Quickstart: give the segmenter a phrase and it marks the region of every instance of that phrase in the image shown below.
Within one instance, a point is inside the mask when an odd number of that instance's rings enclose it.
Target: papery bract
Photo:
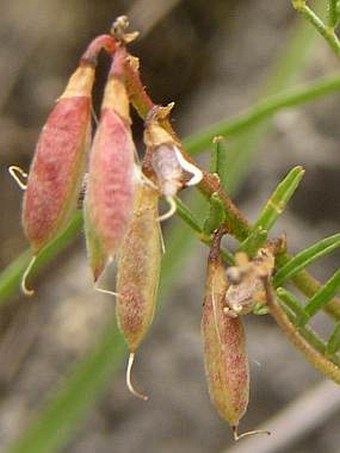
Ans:
[[[170,104],[169,106],[165,107],[156,106],[146,121],[144,135],[144,141],[147,147],[146,161],[148,161],[157,179],[156,183],[162,195],[168,198],[173,198],[182,187],[199,183],[203,176],[201,171],[194,165],[185,159],[180,149],[180,143],[176,141],[172,135],[163,127],[160,121],[168,116],[174,104]],[[193,176],[188,180],[185,174],[190,174]]]

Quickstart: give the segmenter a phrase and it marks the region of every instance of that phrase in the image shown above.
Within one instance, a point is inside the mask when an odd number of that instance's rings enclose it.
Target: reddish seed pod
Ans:
[[[138,185],[133,211],[133,215],[122,245],[118,262],[117,289],[118,296],[116,309],[119,326],[127,342],[131,353],[127,375],[127,382],[131,391],[135,393],[130,381],[130,373],[134,354],[147,332],[153,320],[157,299],[161,259],[161,244],[160,229],[158,219],[158,192],[149,185],[145,183]]]
[[[231,426],[236,434],[238,424],[247,409],[249,395],[249,371],[244,332],[241,319],[227,316],[224,312],[224,301],[227,285],[224,268],[218,252],[212,249],[208,262],[207,277],[201,327],[204,345],[204,356],[206,375],[210,397],[218,412]]]
[[[77,200],[83,176],[87,151],[91,136],[91,93],[94,81],[96,59],[99,51],[103,48],[111,54],[115,49],[115,41],[110,35],[101,35],[92,41],[81,59],[81,64],[71,77],[64,92],[50,114],[39,138],[30,171],[23,203],[23,224],[26,235],[31,244],[34,256],[65,227],[77,205]]]
[[[20,181],[15,173],[13,175],[21,187],[26,189],[23,202],[23,209],[22,220],[25,233],[31,245],[33,257],[23,276],[22,283],[22,289],[27,294],[34,294],[26,286],[26,279],[35,261],[36,256],[41,249],[65,228],[77,206],[77,202],[85,168],[86,154],[91,138],[91,94],[94,81],[96,60],[99,52],[103,48],[110,53],[114,52],[116,45],[112,35],[101,35],[92,41],[81,59],[80,65],[71,77],[64,92],[50,114],[38,140],[34,158],[30,170],[26,188]],[[10,169],[12,174],[16,167]]]
[[[81,65],[76,71],[71,78],[66,89],[49,116],[40,136],[29,174],[23,205],[23,224],[26,235],[32,246],[33,253],[37,254],[48,242],[64,228],[76,206],[85,165],[86,151],[89,145],[90,135],[91,105],[90,97],[94,78],[94,67]]]
[[[116,53],[105,89],[101,110],[100,122],[96,132],[91,150],[87,192],[85,198],[85,224],[88,252],[94,277],[96,281],[104,269],[107,260],[112,259],[120,245],[128,224],[132,211],[134,192],[134,175],[135,169],[134,156],[136,152],[130,127],[129,104],[128,96],[122,79],[123,63],[125,56],[124,49],[119,49]]]

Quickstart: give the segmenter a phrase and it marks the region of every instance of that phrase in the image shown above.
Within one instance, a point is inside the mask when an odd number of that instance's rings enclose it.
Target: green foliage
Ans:
[[[304,310],[307,316],[307,320],[313,316],[325,305],[334,297],[335,297],[337,293],[340,288],[340,269],[334,273],[332,277],[321,287],[319,291],[314,294],[314,295],[309,301],[307,305]],[[302,322],[306,322],[306,318],[304,318]]]
[[[209,200],[210,204],[209,205],[209,212],[203,226],[204,232],[208,235],[212,234],[214,230],[215,230],[224,222],[226,218],[224,206],[219,197],[218,193],[213,193]]]
[[[286,281],[291,279],[303,269],[340,247],[340,232],[327,238],[321,240],[302,251],[286,262],[286,264],[280,268],[273,279],[273,283],[275,287],[279,286]]]
[[[331,334],[327,343],[326,352],[328,356],[331,356],[337,353],[340,349],[340,322],[338,322],[335,326]]]

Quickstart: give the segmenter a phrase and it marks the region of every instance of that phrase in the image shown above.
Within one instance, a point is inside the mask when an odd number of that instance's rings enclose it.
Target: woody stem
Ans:
[[[296,328],[291,322],[285,313],[281,308],[277,302],[270,282],[268,278],[264,278],[263,281],[264,287],[266,294],[266,298],[269,310],[272,316],[280,327],[295,346],[297,349],[301,350],[306,357],[312,364],[316,368],[320,370],[324,374],[329,377],[337,383],[340,384],[340,369],[323,355],[312,347],[300,334]]]
[[[225,208],[226,218],[230,234],[240,241],[246,239],[252,230],[251,225],[244,215],[236,206],[231,199],[225,192],[217,175],[201,170],[203,174],[202,180],[197,187],[206,197],[210,198],[212,194],[217,193]],[[149,112],[155,105],[146,91],[140,77],[138,66],[137,58],[128,55],[125,64],[125,82],[130,98],[132,104],[141,118],[145,120]],[[303,293],[309,296],[317,291],[321,286],[308,272],[304,271],[294,277],[293,283]],[[325,310],[329,312],[334,318],[340,319],[340,299],[334,298],[326,305]],[[160,119],[161,126],[165,128],[171,135],[177,143],[181,143],[168,118],[168,117]],[[199,168],[195,161],[187,154],[181,144],[181,150],[186,159]],[[289,254],[285,253],[280,256],[281,262],[290,259]]]

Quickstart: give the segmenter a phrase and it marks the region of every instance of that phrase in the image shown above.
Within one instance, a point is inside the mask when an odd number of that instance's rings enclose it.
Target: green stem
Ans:
[[[210,246],[212,242],[212,235],[208,235],[201,227],[198,221],[195,217],[191,210],[183,202],[179,197],[176,197],[177,211],[179,216],[186,224],[188,226],[197,234],[197,238],[205,245]],[[221,249],[221,253],[224,261],[229,264],[233,264],[234,260],[233,255],[225,249]]]
[[[266,298],[270,312],[272,316],[283,331],[295,346],[296,348],[300,350],[315,368],[319,370],[325,375],[330,378],[336,383],[340,384],[340,368],[330,361],[310,344],[299,332],[296,327],[281,308],[275,299],[271,285],[268,279],[264,279],[264,285],[266,294]]]
[[[244,112],[235,116],[230,120],[226,120],[216,123],[199,133],[189,137],[184,140],[184,144],[192,156],[203,149],[209,147],[213,138],[220,135],[226,137],[233,137],[258,124],[275,113],[284,109],[297,106],[301,104],[316,100],[318,98],[335,92],[340,91],[340,74],[336,74],[328,77],[321,78],[302,87],[291,89],[270,97],[256,104]]]
[[[68,377],[62,387],[53,396],[46,405],[32,421],[30,425],[8,449],[8,453],[25,453],[29,452],[42,453],[59,451],[80,419],[82,419],[101,393],[112,375],[119,365],[123,356],[124,348],[123,338],[118,331],[115,321],[111,321],[100,336],[97,344],[88,354],[83,362],[79,363]]]
[[[59,253],[69,245],[80,230],[82,223],[82,215],[79,211],[73,218],[67,227],[66,230],[39,253],[31,273],[30,278],[37,274],[40,269],[41,269]],[[15,293],[17,292],[21,282],[22,276],[28,265],[32,257],[31,251],[27,250],[10,264],[0,275],[0,303],[4,302]]]
[[[292,0],[292,4],[293,6],[318,32],[326,40],[337,56],[340,56],[340,42],[337,36],[334,31],[334,27],[326,26],[320,18],[312,9],[308,7],[305,0]]]

